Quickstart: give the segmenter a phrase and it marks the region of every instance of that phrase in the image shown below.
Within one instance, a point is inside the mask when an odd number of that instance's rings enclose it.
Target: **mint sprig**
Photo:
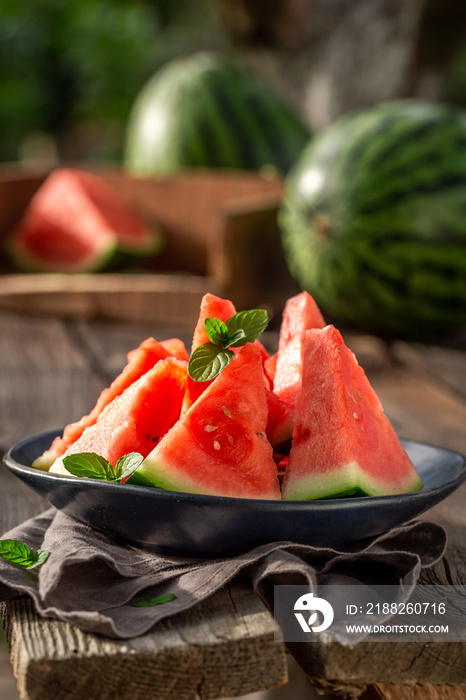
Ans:
[[[39,549],[35,552],[24,543],[18,540],[10,539],[0,540],[0,558],[29,570],[42,566],[48,558],[50,554],[48,550]]]
[[[139,601],[131,603],[132,607],[152,607],[170,602],[176,599],[176,595],[172,594],[161,594],[147,600]]]
[[[254,342],[266,328],[269,322],[267,310],[255,309],[236,313],[225,322],[217,318],[205,318],[205,329],[210,341],[197,348],[192,354],[188,366],[188,374],[194,381],[201,382],[212,380],[230,363],[234,356],[234,352],[230,348],[240,347],[249,342]]]
[[[84,477],[113,482],[120,482],[128,477],[139,467],[143,460],[143,456],[140,453],[134,452],[129,453],[121,457],[117,462],[114,469],[110,462],[101,456],[91,452],[85,452],[68,455],[63,458],[63,464],[68,472],[77,477]]]

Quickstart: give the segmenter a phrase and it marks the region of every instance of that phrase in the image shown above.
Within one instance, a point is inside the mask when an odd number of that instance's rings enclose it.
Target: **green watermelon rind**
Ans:
[[[117,255],[140,258],[158,254],[164,248],[164,237],[160,230],[155,228],[153,229],[148,229],[148,235],[143,238],[145,240],[135,239],[124,244],[119,240],[118,240],[115,253]]]
[[[171,464],[159,459],[154,459],[150,454],[133,474],[129,478],[126,483],[133,485],[150,487],[173,492],[186,493],[219,497],[218,491],[214,488],[209,488],[204,482],[201,487],[199,482],[192,480],[188,477],[177,472],[176,465]],[[249,500],[277,500],[272,493],[261,495],[257,495],[253,498],[245,493],[241,494],[237,491],[230,494],[224,493],[220,497],[229,498],[246,498]]]
[[[387,493],[386,484],[377,479],[373,479],[361,470],[357,462],[342,465],[332,474],[300,475],[294,484],[292,478],[287,477],[282,494],[283,500],[298,501],[333,499],[347,496],[357,491],[360,495],[374,497],[416,492],[423,488],[423,482],[417,473],[411,473],[405,483],[399,485],[397,489],[392,491],[391,494]]]
[[[179,478],[175,477],[176,472],[173,466],[168,466],[161,460],[157,460],[149,455],[135,472],[131,476],[126,483],[143,486],[154,487],[164,490],[187,493],[199,494],[199,484],[184,476]],[[202,495],[219,495],[213,490],[203,489]]]
[[[24,272],[39,273],[67,273],[74,274],[99,272],[106,269],[116,254],[117,248],[116,238],[108,238],[106,244],[101,246],[101,250],[95,249],[87,258],[87,262],[82,260],[78,263],[67,263],[63,262],[53,265],[45,260],[33,255],[28,247],[24,245],[24,241],[20,238],[15,237],[14,232],[10,237],[6,244],[6,252],[16,269]]]
[[[114,271],[130,269],[134,266],[137,271],[144,267],[144,261],[148,261],[149,267],[151,259],[163,251],[165,243],[164,235],[159,229],[150,229],[150,236],[144,241],[135,240],[133,245],[128,244],[124,245],[118,240],[113,253],[103,269],[106,271]]]

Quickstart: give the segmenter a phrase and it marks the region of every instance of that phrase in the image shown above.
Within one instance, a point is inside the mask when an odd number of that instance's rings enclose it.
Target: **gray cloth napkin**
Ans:
[[[261,546],[238,556],[213,560],[197,560],[166,557],[125,546],[52,508],[5,534],[2,538],[19,539],[35,550],[41,548],[50,551],[50,557],[40,569],[27,571],[0,559],[0,600],[7,600],[24,593],[32,597],[39,614],[69,622],[86,631],[123,639],[138,636],[148,631],[158,621],[188,609],[205,599],[237,576],[247,576],[256,592],[273,613],[273,585],[305,585],[317,592],[319,584],[345,583],[355,585],[394,585],[400,587],[401,600],[408,598],[423,567],[431,566],[442,557],[446,544],[446,533],[440,526],[428,521],[415,521],[345,552],[288,542],[278,542]],[[171,602],[153,607],[134,607],[130,603],[170,592],[177,597]]]

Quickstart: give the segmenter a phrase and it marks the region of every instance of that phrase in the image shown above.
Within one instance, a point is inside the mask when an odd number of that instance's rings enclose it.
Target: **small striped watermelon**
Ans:
[[[124,161],[127,170],[137,175],[164,174],[186,169],[205,168],[222,168],[236,170],[258,170],[263,166],[272,165],[282,173],[286,173],[310,138],[310,133],[295,113],[264,84],[230,58],[215,53],[201,52],[190,56],[176,59],[160,69],[144,87],[136,100],[128,122]]]
[[[326,314],[381,335],[425,339],[456,330],[466,324],[466,114],[444,105],[411,100],[380,104],[359,114],[342,118],[316,137],[306,149],[288,180],[280,220],[286,256],[291,270],[302,287],[310,292]]]
[[[422,482],[384,412],[377,396],[351,350],[346,346],[340,332],[331,324],[322,329],[306,330],[304,348],[301,408],[299,418],[294,430],[291,448],[282,487],[282,500],[308,500],[357,495],[379,496],[413,492],[422,488]]]

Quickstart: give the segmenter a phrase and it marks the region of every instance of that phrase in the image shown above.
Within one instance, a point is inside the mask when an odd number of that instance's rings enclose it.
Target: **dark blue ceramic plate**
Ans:
[[[358,497],[319,501],[278,502],[189,494],[139,486],[116,484],[89,479],[69,477],[42,472],[29,466],[50,444],[57,432],[48,432],[22,440],[11,448],[3,460],[7,468],[53,505],[75,518],[135,546],[162,554],[193,557],[216,557],[233,555],[269,542],[286,541],[331,547],[340,550],[357,541],[377,535],[418,516],[445,498],[466,479],[465,458],[454,451],[406,439],[403,443],[425,485],[421,492],[380,497]]]

